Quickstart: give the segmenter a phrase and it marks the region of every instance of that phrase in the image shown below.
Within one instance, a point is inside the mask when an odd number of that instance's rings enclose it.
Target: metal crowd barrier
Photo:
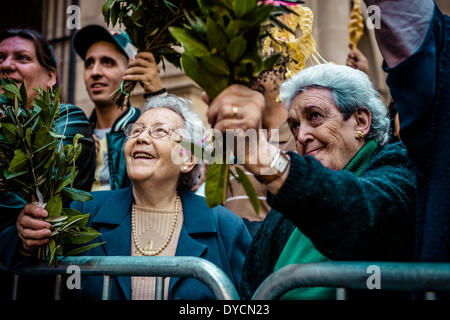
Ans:
[[[301,287],[329,287],[336,288],[336,300],[347,300],[347,289],[368,289],[368,281],[377,266],[379,273],[379,285],[381,290],[411,291],[425,292],[425,300],[437,300],[436,291],[450,291],[450,263],[429,263],[403,262],[399,263],[389,262],[321,262],[323,263],[295,264],[286,266],[275,272],[265,279],[257,289],[251,299],[256,300],[267,300],[278,299],[284,294],[293,289]]]
[[[96,275],[103,275],[103,287],[102,300],[110,300],[110,293],[111,277],[116,276],[143,276],[156,277],[155,292],[155,300],[162,300],[164,295],[164,277],[178,277],[183,278],[190,277],[195,278],[207,285],[219,300],[239,300],[239,296],[232,282],[222,270],[212,263],[204,259],[196,257],[156,257],[134,256],[107,256],[103,257],[87,256],[76,256],[63,259],[61,263],[56,267],[49,266],[44,263],[29,267],[24,267],[13,270],[14,274],[14,279],[12,299],[17,300],[19,281],[20,275],[56,275],[55,295],[54,296],[55,300],[60,300],[63,286],[62,276],[67,274],[67,267],[74,264],[80,268],[81,275],[87,276]]]

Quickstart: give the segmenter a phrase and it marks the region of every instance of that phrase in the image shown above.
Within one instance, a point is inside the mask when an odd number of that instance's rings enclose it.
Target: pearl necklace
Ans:
[[[133,203],[132,208],[132,231],[134,243],[136,249],[141,255],[148,256],[154,256],[158,255],[167,247],[171,240],[173,236],[177,223],[179,212],[179,201],[180,197],[177,195],[176,199],[175,210],[175,214],[173,219],[169,230],[169,234],[164,244],[157,250],[147,250],[142,248],[139,244],[137,238],[135,219],[135,203]]]

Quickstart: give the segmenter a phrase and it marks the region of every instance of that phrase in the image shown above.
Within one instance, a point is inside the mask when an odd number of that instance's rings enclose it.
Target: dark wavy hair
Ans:
[[[41,34],[34,30],[30,29],[7,29],[0,32],[0,42],[8,38],[15,37],[20,37],[32,41],[34,45],[36,52],[36,56],[40,65],[49,71],[54,71],[56,74],[56,82],[54,88],[60,85],[57,69],[57,64],[54,52],[52,47],[50,44]]]

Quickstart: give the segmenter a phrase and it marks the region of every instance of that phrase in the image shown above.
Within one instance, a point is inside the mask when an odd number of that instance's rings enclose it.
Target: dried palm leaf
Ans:
[[[361,11],[361,0],[354,0],[353,5],[350,16],[350,22],[348,26],[350,41],[350,43],[352,51],[356,48],[359,41],[363,34],[364,27],[362,14]]]

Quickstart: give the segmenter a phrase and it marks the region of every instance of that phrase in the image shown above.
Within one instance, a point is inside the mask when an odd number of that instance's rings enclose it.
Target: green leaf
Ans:
[[[213,19],[208,17],[207,22],[207,26],[206,35],[208,43],[209,49],[211,50],[215,49],[219,50],[223,50],[226,46],[228,42],[227,36],[225,32]]]
[[[13,101],[16,96],[21,102],[21,94],[19,89],[16,83],[14,82],[10,82],[3,85],[2,84],[2,89],[7,97]]]
[[[233,8],[236,15],[236,16],[240,18],[252,10],[257,7],[257,1],[255,0],[233,0]]]
[[[65,136],[60,134],[57,134],[51,131],[49,131],[48,134],[53,137],[57,139],[61,139],[66,137]]]
[[[75,134],[75,135],[73,139],[73,144],[76,145],[78,144],[79,139],[83,138],[84,136],[82,134],[79,133]]]
[[[204,68],[213,73],[219,75],[224,76],[228,76],[230,75],[230,71],[228,66],[225,60],[220,57],[220,56],[215,55],[213,56],[209,56],[201,57],[200,59],[200,63]]]
[[[6,170],[2,172],[5,176],[6,180],[14,179],[15,178],[20,177],[20,176],[25,174],[29,172],[27,170],[13,173],[8,171],[9,170]]]
[[[205,188],[205,196],[207,204],[211,208],[221,204],[225,201],[226,195],[226,189],[228,181],[228,176],[229,164],[218,164],[214,162],[208,166]]]
[[[238,61],[242,56],[245,52],[247,44],[245,38],[241,35],[232,39],[231,41],[226,48],[226,52],[228,57],[230,61],[234,63]]]
[[[60,216],[55,217],[51,218],[49,218],[43,219],[47,222],[53,225],[57,223],[65,221],[67,218],[68,220],[68,216],[62,215]]]
[[[205,22],[202,19],[195,15],[193,15],[193,17],[186,11],[184,11],[186,19],[188,20],[189,24],[189,25],[195,32],[200,33],[204,33],[208,30],[207,29]]]
[[[3,173],[6,179],[8,180],[16,178],[20,176],[28,173],[28,171],[27,170],[19,172],[13,173],[12,173],[7,170],[6,169]]]
[[[62,210],[62,214],[67,216],[71,217],[83,214],[81,212],[75,209],[69,208],[63,208]]]
[[[216,0],[212,1],[203,1],[211,7],[212,5],[220,7],[225,8],[231,11],[233,10],[232,1],[233,0]]]
[[[260,5],[256,7],[256,8],[245,15],[244,20],[248,21],[253,26],[258,26],[270,18],[271,14],[274,9],[274,7],[270,5]]]
[[[26,88],[25,86],[25,82],[22,82],[21,86],[20,87],[20,99],[22,102],[23,106],[27,106],[28,105]]]
[[[3,123],[2,122],[1,127],[2,132],[6,139],[13,143],[16,141],[16,128],[17,128],[14,124],[8,123]]]
[[[104,17],[105,23],[107,23],[107,25],[109,25],[110,11],[110,10],[112,3],[116,0],[107,0],[102,7],[102,13]]]
[[[256,191],[252,183],[248,177],[242,169],[237,166],[235,166],[236,172],[238,173],[239,179],[239,180],[245,191],[256,213],[259,214],[260,208],[260,203],[257,192]]]
[[[31,128],[27,128],[26,133],[26,142],[29,148],[30,147],[32,146],[31,136],[32,132]]]
[[[59,231],[63,231],[71,227],[77,226],[78,227],[84,227],[87,223],[89,219],[90,215],[91,214],[83,214],[79,215],[70,217],[68,221],[64,222],[64,223],[59,229]]]
[[[240,62],[240,63],[249,64],[250,64],[253,71],[252,74],[252,76],[256,76],[260,73],[263,68],[263,61],[260,55],[258,54],[254,54],[252,51],[252,54],[244,56]]]
[[[48,245],[49,251],[49,263],[50,265],[53,261],[55,256],[56,248],[56,244],[54,239],[50,239]]]
[[[110,11],[110,16],[111,26],[113,27],[116,25],[118,17],[119,17],[120,9],[120,2],[115,2],[111,8]]]
[[[228,38],[229,39],[231,39],[235,37],[245,28],[249,25],[249,22],[244,20],[232,20],[227,26],[225,31]]]
[[[75,244],[83,244],[91,241],[101,235],[101,234],[92,228],[87,227],[83,227],[82,226],[81,231],[71,231],[69,234],[69,239],[70,243]]]
[[[14,156],[9,165],[8,170],[11,173],[15,173],[19,172],[24,168],[26,167],[27,163],[27,158],[25,153],[20,149],[16,149],[14,152]]]
[[[66,187],[72,183],[73,183],[74,177],[71,175],[69,175],[69,176],[65,178],[63,182],[59,185],[57,191],[56,189],[56,193],[57,193],[61,192],[64,187]]]
[[[37,150],[49,144],[50,140],[50,137],[48,129],[44,127],[41,127],[37,132],[34,139],[33,143],[33,147]]]
[[[86,251],[104,244],[106,242],[102,242],[98,243],[95,243],[85,246],[74,249],[66,253],[65,252],[65,256],[72,256],[77,255]]]
[[[184,70],[187,75],[202,88],[205,90],[209,98],[212,100],[222,91],[229,85],[229,81],[227,77],[216,75],[201,69],[200,63],[195,58],[185,54],[183,54],[181,59],[181,63]]]
[[[57,195],[53,197],[46,203],[45,209],[48,213],[48,218],[52,218],[57,217],[61,214],[62,210],[62,200],[60,195]]]
[[[174,27],[170,27],[169,30],[174,38],[184,47],[186,53],[195,57],[199,57],[211,54],[210,53],[206,45],[197,39],[196,37],[186,30],[180,28]]]
[[[62,190],[63,194],[69,198],[75,201],[85,202],[93,199],[93,197],[87,192],[82,190],[78,190],[73,188],[64,187]]]

